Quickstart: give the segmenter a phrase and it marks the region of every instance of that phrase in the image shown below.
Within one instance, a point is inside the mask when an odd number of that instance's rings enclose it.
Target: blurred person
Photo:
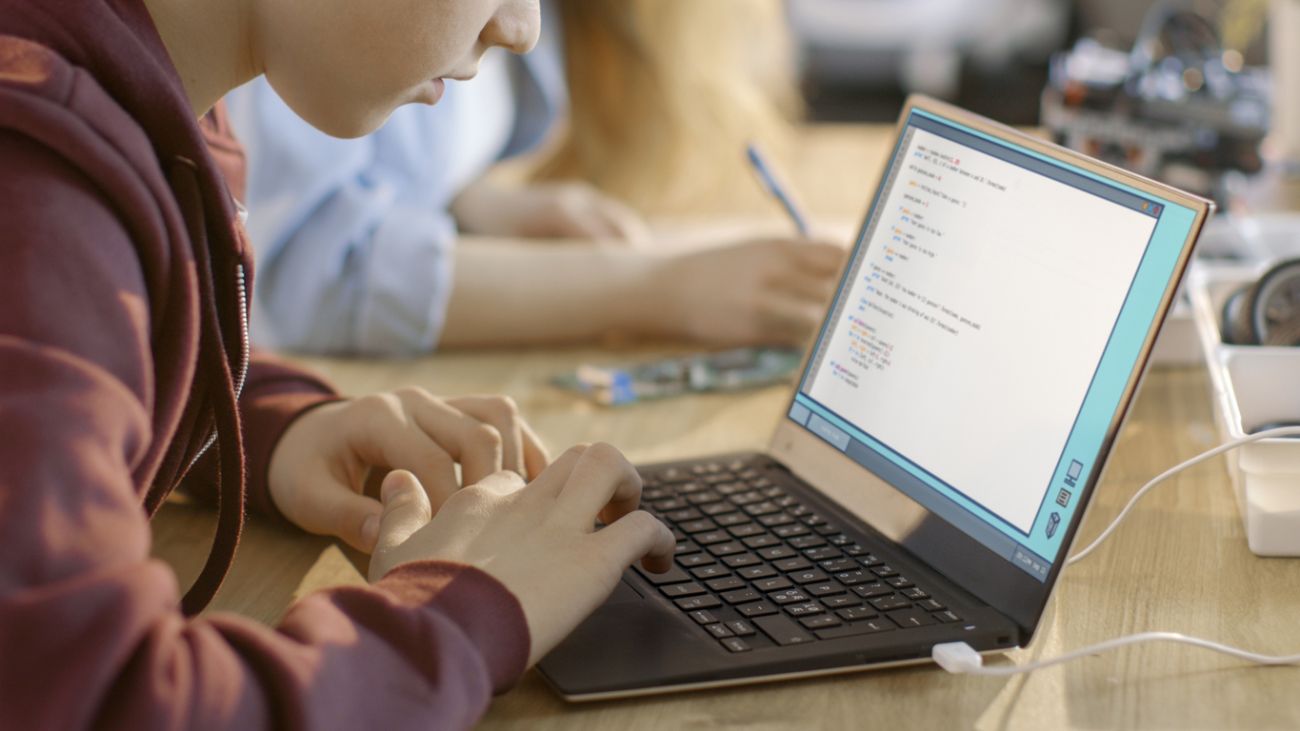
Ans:
[[[793,97],[789,56],[782,54],[781,3],[770,0],[661,0],[621,2],[561,0],[546,7],[560,22],[547,25],[538,49],[522,59],[485,56],[481,75],[468,85],[451,84],[438,107],[399,109],[382,129],[359,140],[334,140],[301,122],[262,80],[229,96],[233,127],[248,148],[250,231],[259,251],[259,341],[279,348],[315,353],[416,354],[442,347],[590,341],[623,336],[686,338],[713,344],[799,344],[817,324],[842,256],[839,246],[786,239],[719,241],[705,250],[669,250],[651,240],[640,213],[673,213],[701,203],[711,191],[732,189],[755,197],[741,149],[750,138],[782,142]],[[506,184],[486,173],[496,161],[528,151],[546,160],[531,178]]]

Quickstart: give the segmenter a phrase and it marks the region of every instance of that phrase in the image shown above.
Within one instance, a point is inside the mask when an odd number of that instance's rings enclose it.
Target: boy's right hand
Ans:
[[[798,346],[804,344],[822,320],[826,304],[833,292],[846,252],[842,246],[816,240],[760,239],[672,256],[660,268],[651,286],[664,300],[656,313],[672,334],[721,345],[742,345],[761,344]]]
[[[571,448],[527,485],[515,472],[498,472],[453,494],[433,517],[427,494],[411,472],[393,471],[384,479],[379,540],[370,562],[369,578],[376,582],[395,566],[415,560],[442,559],[475,566],[498,579],[521,603],[531,634],[530,665],[534,664],[565,637],[612,592],[625,568],[642,557],[647,569],[666,572],[671,566],[675,540],[667,527],[647,512],[638,510],[642,483],[638,473],[616,449],[604,443]],[[595,530],[598,517],[607,527]]]

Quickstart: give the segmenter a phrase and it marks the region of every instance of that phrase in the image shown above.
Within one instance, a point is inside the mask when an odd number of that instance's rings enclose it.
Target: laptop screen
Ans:
[[[789,417],[945,520],[1039,580],[1045,581],[1061,547],[1081,492],[1102,455],[1102,446],[1197,217],[1193,210],[920,109],[911,110],[789,412]]]

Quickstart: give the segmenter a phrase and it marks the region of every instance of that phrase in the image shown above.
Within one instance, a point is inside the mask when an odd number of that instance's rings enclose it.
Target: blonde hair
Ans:
[[[781,0],[563,0],[560,5],[571,107],[568,128],[553,153],[537,172],[538,179],[582,179],[646,212],[667,213],[722,207],[757,196],[744,159],[744,144],[751,140],[762,143],[775,158],[783,156],[791,120],[799,111],[792,52]]]

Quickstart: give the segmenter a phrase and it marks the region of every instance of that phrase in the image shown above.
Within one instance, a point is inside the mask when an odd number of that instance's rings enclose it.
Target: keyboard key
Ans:
[[[823,536],[829,536],[840,532],[840,528],[830,523],[825,523],[814,527],[814,531]]]
[[[827,524],[826,519],[815,513],[810,513],[801,517],[801,521],[806,525],[814,527]]]
[[[698,579],[705,580],[717,577],[725,576],[731,573],[730,569],[721,565],[713,564],[711,565],[699,566],[690,570],[690,574]]]
[[[835,578],[843,584],[851,586],[874,581],[876,577],[860,569],[846,571],[835,574]]]
[[[667,489],[659,487],[642,489],[641,500],[646,503],[652,503],[659,500],[671,497],[672,493]]]
[[[804,603],[784,605],[784,610],[792,616],[797,617],[822,613],[826,610],[818,603],[814,602],[808,602]]]
[[[726,542],[707,546],[708,552],[718,557],[722,557],[745,552],[745,547],[740,543],[735,541]]]
[[[727,591],[739,588],[743,588],[746,583],[734,575],[707,581],[706,584],[711,590],[718,592]]]
[[[753,535],[751,533],[750,537],[743,539],[745,545],[752,549],[764,548],[781,544],[777,537],[769,534]],[[760,531],[764,530],[759,526],[750,523],[749,525]]]
[[[674,540],[679,542],[687,539],[689,537],[682,531],[676,527],[672,527],[672,533]]]
[[[857,563],[847,558],[837,558],[821,561],[818,565],[824,570],[831,573],[851,572],[860,570]]]
[[[939,611],[945,609],[944,605],[936,600],[927,598],[928,599],[921,600],[917,602],[917,606],[927,611],[932,612]]]
[[[746,505],[742,508],[745,513],[753,517],[764,516],[780,512],[781,508],[769,500],[765,500],[761,502]]]
[[[936,620],[928,612],[915,608],[890,612],[887,616],[901,627],[906,628],[925,626],[935,624]]]
[[[688,534],[702,533],[708,531],[714,531],[718,527],[716,523],[710,519],[706,518],[701,518],[694,520],[688,520],[679,524],[679,527]]]
[[[813,568],[797,571],[789,574],[790,578],[797,583],[801,584],[805,584],[825,581],[829,578],[827,574],[819,569]]]
[[[960,617],[950,610],[946,610],[934,614],[933,617],[942,623],[953,623],[963,621]]]
[[[749,604],[738,605],[735,609],[743,615],[750,618],[773,614],[779,611],[776,605],[766,601],[760,601]]]
[[[701,545],[707,546],[712,544],[726,542],[732,538],[724,531],[720,530],[714,530],[708,532],[698,533],[693,535],[693,540]]]
[[[868,553],[858,558],[859,562],[864,566],[870,568],[884,564],[885,562],[872,554]]]
[[[913,586],[912,582],[905,577],[900,575],[887,579],[885,582],[896,589],[902,589],[909,588]]]
[[[733,514],[738,516],[741,514],[732,513],[733,507],[727,503],[723,502],[713,502],[715,503],[706,504],[699,507],[700,512],[708,516],[717,516],[723,514]]]
[[[730,637],[734,634],[728,627],[720,623],[704,625],[704,629],[715,637],[720,639]]]
[[[778,545],[759,550],[758,553],[761,557],[770,561],[775,560],[793,557],[798,555],[795,550],[783,545]]]
[[[844,607],[858,606],[862,604],[862,599],[852,595],[846,594],[840,595],[828,596],[821,599],[823,604],[832,609]]]
[[[840,546],[844,546],[852,543],[852,539],[842,533],[838,533],[826,537],[827,542],[833,545]]]
[[[769,515],[765,515],[758,518],[758,522],[766,527],[773,528],[789,524],[794,522],[794,518],[783,512]]]
[[[688,503],[696,506],[700,506],[712,503],[716,503],[723,500],[722,496],[716,492],[711,490],[707,490],[687,495],[686,499]]]
[[[815,638],[786,617],[778,615],[758,617],[754,619],[754,624],[775,643],[782,646],[812,642]]]
[[[654,478],[664,483],[681,482],[689,479],[689,476],[684,469],[676,467],[670,467],[659,472]]]
[[[756,503],[761,502],[765,499],[759,491],[750,490],[745,492],[731,495],[729,497],[730,501],[737,506],[744,506]]]
[[[682,523],[686,521],[693,521],[701,518],[702,514],[697,510],[693,508],[672,511],[665,513],[665,517],[669,520],[675,523]],[[688,528],[687,533],[691,532]]]
[[[755,634],[756,630],[747,622],[743,620],[731,620],[724,623],[736,636],[749,636]]]
[[[771,567],[765,564],[762,564],[753,566],[741,568],[737,573],[742,577],[746,579],[753,580],[775,576],[777,572]]]
[[[773,565],[780,571],[791,572],[811,568],[813,564],[801,557],[793,557],[776,561]]]
[[[753,589],[748,588],[744,588],[723,593],[721,596],[723,600],[729,604],[739,604],[762,600],[763,596]]]
[[[841,549],[846,555],[855,557],[860,556],[866,553],[865,549],[861,546],[855,543],[851,543],[842,547]]]
[[[816,637],[826,640],[882,632],[896,629],[896,625],[883,618],[845,624],[837,627],[816,631]]]
[[[656,501],[649,503],[654,509],[664,513],[687,508],[688,506],[684,499],[674,497]]]
[[[705,589],[697,583],[693,582],[668,585],[661,587],[661,592],[666,596],[671,598],[692,596],[705,593]]]
[[[676,544],[675,549],[675,555],[679,556],[698,552],[701,550],[699,546],[690,541],[683,541]]]
[[[751,646],[742,639],[735,637],[722,639],[721,643],[725,648],[734,653],[745,652],[751,650]]]
[[[679,484],[675,488],[678,495],[690,495],[707,489],[705,484],[698,482],[692,481]]]
[[[749,517],[739,512],[735,512],[714,516],[714,521],[720,526],[726,527],[735,526],[738,530],[741,525],[753,525],[749,523]],[[734,532],[734,530],[729,530],[735,537],[743,537]],[[762,528],[755,526],[756,530],[761,532]]]
[[[835,613],[846,621],[856,621],[874,618],[878,616],[878,612],[869,607],[861,606],[856,607],[840,609]]]
[[[703,625],[717,623],[719,620],[713,613],[706,610],[696,610],[688,613],[688,616],[692,618],[696,623]]]
[[[886,596],[893,593],[893,589],[882,582],[877,581],[869,583],[853,586],[852,591],[864,598],[870,598],[882,596]]]
[[[915,600],[927,599],[929,596],[926,592],[918,587],[911,587],[899,592],[908,599]],[[943,608],[942,606],[938,608]]]
[[[808,629],[814,630],[837,626],[841,624],[840,619],[830,614],[825,614],[818,616],[806,617],[799,620],[801,625]]]
[[[773,592],[768,595],[769,599],[779,605],[807,602],[810,598],[797,588],[792,588]]]
[[[742,553],[727,556],[723,558],[723,563],[734,569],[761,564],[761,560],[755,555],[751,553]]]
[[[889,611],[899,609],[907,608],[912,606],[908,600],[899,596],[891,595],[872,599],[868,602],[879,611]]]
[[[797,517],[801,517],[807,515],[811,513],[811,509],[807,507],[802,505],[798,505],[790,510],[791,515]]]
[[[801,524],[796,523],[792,523],[773,528],[773,533],[782,538],[791,538],[804,535],[811,533],[809,528]]]
[[[871,571],[880,577],[885,578],[895,576],[898,572],[890,566],[886,564],[884,564],[871,568]]]
[[[757,548],[772,544],[770,543],[755,545],[750,541],[756,541],[760,539],[770,539],[773,541],[777,540],[771,536],[765,534],[765,530],[760,526],[753,523],[746,523],[729,528],[728,532],[734,537],[744,539],[745,544],[751,548]]]
[[[638,561],[633,567],[639,574],[653,585],[658,586],[689,581],[691,577],[680,568],[674,565],[668,572],[662,573],[655,573],[644,569]]]
[[[687,597],[674,600],[674,602],[681,610],[686,611],[709,609],[721,606],[721,601],[711,595],[706,594],[701,596]]]
[[[787,578],[780,576],[775,576],[770,578],[761,579],[754,582],[754,587],[760,591],[767,592],[776,591],[794,586]]]
[[[688,568],[715,563],[714,557],[705,553],[696,553],[677,557],[677,562],[684,567]]]
[[[832,546],[824,546],[815,548],[805,549],[802,553],[811,560],[816,561],[826,560],[836,558],[843,555],[840,550]]]
[[[845,590],[843,586],[833,581],[828,581],[805,585],[803,590],[816,597],[822,597],[831,595],[844,593]]]
[[[714,486],[715,491],[724,496],[730,496],[742,492],[747,491],[751,488],[743,482],[732,482],[728,483],[721,483]]]
[[[789,545],[795,548],[800,549],[811,548],[826,545],[826,541],[822,537],[815,535],[806,535],[797,537],[788,540]]]

